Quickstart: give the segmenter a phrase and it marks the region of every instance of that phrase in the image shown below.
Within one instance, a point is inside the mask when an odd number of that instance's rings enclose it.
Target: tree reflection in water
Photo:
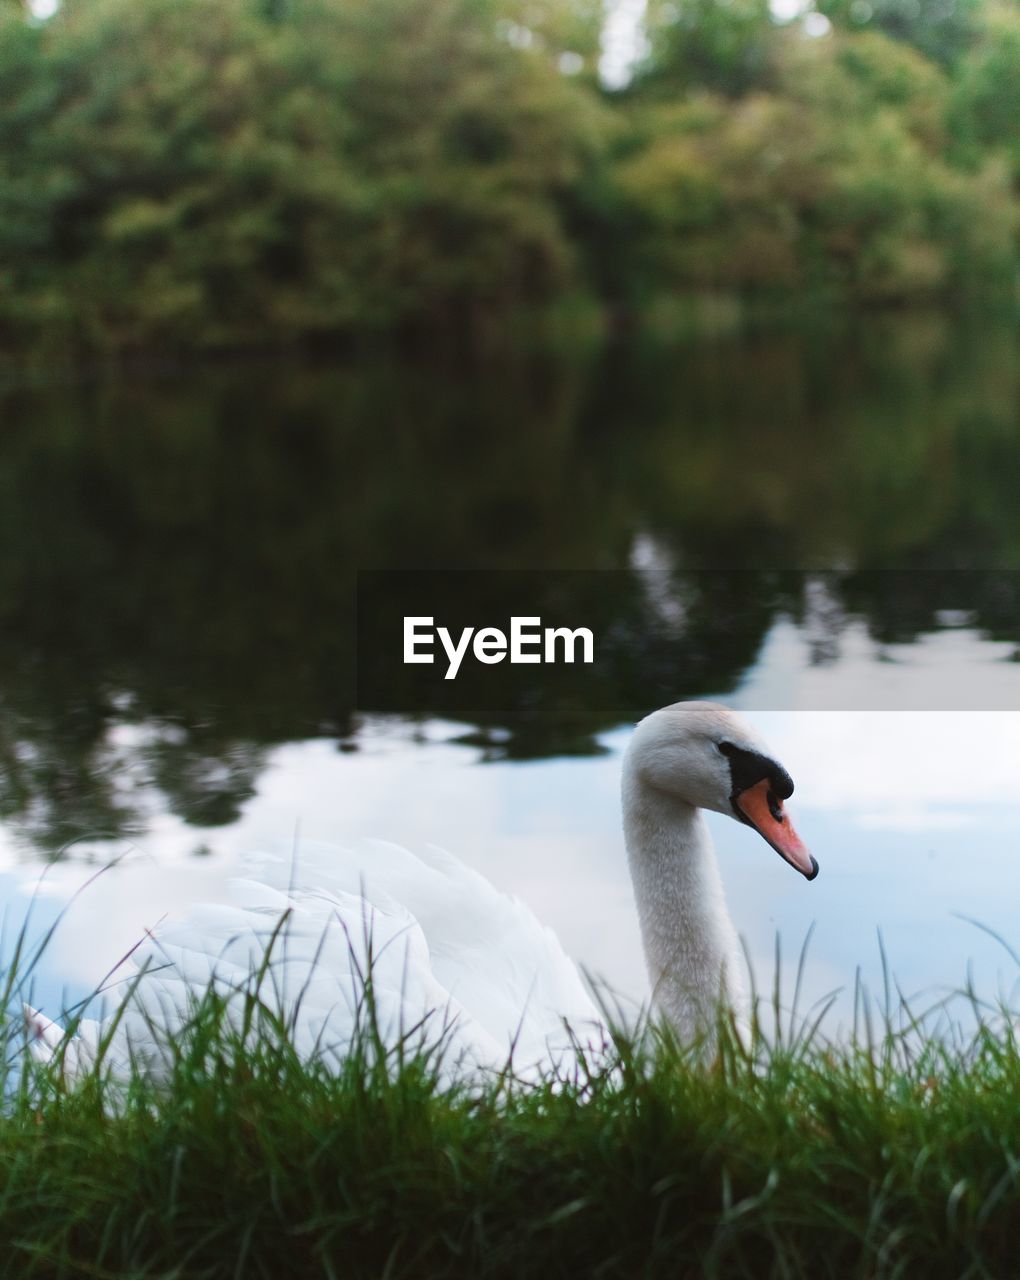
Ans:
[[[941,626],[950,610],[993,638],[1020,640],[1018,582],[1000,570],[1020,567],[1018,387],[1015,330],[927,316],[871,320],[860,331],[735,338],[685,346],[510,358],[461,370],[376,355],[334,367],[229,365],[75,381],[10,379],[0,393],[5,428],[0,470],[0,814],[31,846],[52,856],[80,835],[125,835],[145,828],[153,802],[201,826],[233,822],[275,744],[322,735],[358,742],[353,673],[355,572],[360,568],[600,569],[585,605],[598,619],[607,659],[594,678],[565,685],[491,667],[486,683],[456,681],[422,703],[395,669],[391,705],[410,714],[440,714],[472,724],[485,753],[526,757],[595,750],[597,733],[677,695],[729,691],[753,664],[776,617],[789,616],[805,629],[813,662],[831,661],[848,617],[862,618],[882,642],[905,641]]]

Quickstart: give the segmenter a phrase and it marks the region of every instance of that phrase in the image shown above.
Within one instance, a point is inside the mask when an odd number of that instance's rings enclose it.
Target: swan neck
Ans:
[[[720,1000],[739,1007],[747,998],[742,950],[727,909],[711,837],[701,810],[673,795],[656,790],[627,769],[623,787],[624,830],[646,962],[653,999],[684,1040],[712,1031]]]

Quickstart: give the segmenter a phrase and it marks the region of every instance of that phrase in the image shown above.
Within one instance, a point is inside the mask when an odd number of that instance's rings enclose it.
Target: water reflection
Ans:
[[[293,742],[271,750],[255,796],[234,825],[197,829],[163,812],[133,851],[115,843],[91,842],[49,869],[38,924],[45,928],[58,906],[114,852],[127,855],[117,870],[92,883],[70,907],[40,975],[40,1002],[59,1009],[62,991],[81,999],[136,940],[169,910],[227,896],[227,880],[251,851],[299,852],[304,839],[350,844],[367,835],[384,836],[415,850],[432,841],[479,869],[500,889],[520,897],[559,935],[569,953],[633,1006],[647,995],[640,940],[620,830],[619,759],[627,731],[602,735],[600,756],[477,766],[478,750],[458,742],[464,727],[436,720],[410,726],[370,717],[362,732],[362,750],[345,757],[328,741]],[[815,930],[802,993],[807,1003],[841,989],[830,1030],[850,1018],[857,966],[875,993],[883,987],[877,931],[905,995],[924,993],[919,1008],[963,981],[970,967],[981,994],[1017,994],[1018,971],[1004,948],[967,921],[976,918],[1015,944],[1016,834],[1020,819],[1014,784],[1020,767],[1020,715],[995,713],[766,712],[753,719],[797,781],[794,808],[798,828],[818,857],[822,873],[810,885],[790,870],[753,832],[720,815],[709,815],[730,908],[763,989],[770,990],[777,930],[787,955],[785,995],[791,997],[797,950],[812,924]],[[36,871],[4,877],[3,895],[9,926],[27,904]],[[198,847],[214,856],[195,858]]]
[[[838,668],[864,629],[869,670],[919,638],[963,629],[974,645],[1002,644],[996,662],[1020,639],[1015,581],[1001,575],[951,573],[955,567],[1020,568],[1015,332],[950,324],[935,317],[875,321],[855,332],[776,336],[692,347],[528,358],[507,367],[442,371],[375,356],[335,368],[233,366],[64,383],[9,378],[0,395],[5,426],[0,475],[0,817],[27,845],[52,856],[79,836],[132,836],[165,814],[201,830],[232,825],[258,788],[273,748],[290,741],[361,739],[352,675],[354,572],[363,567],[594,568],[612,570],[613,590],[600,601],[616,657],[605,678],[564,700],[502,685],[486,700],[459,683],[445,703],[402,708],[475,725],[487,755],[533,758],[598,749],[601,732],[681,693],[724,693],[752,682],[786,627],[798,636],[790,670]],[[760,568],[752,590],[726,574],[694,576],[694,569]],[[938,575],[875,578],[867,569],[922,566]],[[794,568],[841,569],[806,581]]]

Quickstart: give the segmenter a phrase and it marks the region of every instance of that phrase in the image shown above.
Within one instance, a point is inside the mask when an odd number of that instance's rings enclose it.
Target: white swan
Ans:
[[[365,973],[371,968],[376,1016],[383,1036],[447,1036],[446,1060],[460,1067],[503,1067],[512,1045],[515,1064],[526,1070],[572,1054],[573,1037],[596,1044],[603,1033],[598,1010],[555,936],[524,905],[499,893],[482,876],[435,848],[418,857],[392,844],[375,842],[358,850],[303,844],[296,864],[260,858],[249,877],[235,882],[232,904],[200,906],[161,924],[132,955],[133,973],[117,1024],[81,1021],[74,1040],[64,1047],[66,1072],[75,1073],[92,1059],[109,1026],[114,1026],[107,1051],[115,1068],[140,1055],[158,1069],[165,1047],[153,1033],[173,1037],[210,981],[226,996],[244,987],[274,941],[260,990],[287,1019],[299,1054],[341,1057],[350,1041]],[[755,828],[795,868],[812,880],[818,867],[800,842],[781,803],[794,789],[789,776],[739,716],[717,704],[690,702],[662,708],[639,723],[624,755],[622,789],[625,838],[654,1002],[685,1040],[707,1031],[721,997],[742,1016],[747,1000],[746,975],[702,809],[725,813]],[[27,1005],[26,1022],[33,1054],[43,1060],[61,1050],[64,1029]]]

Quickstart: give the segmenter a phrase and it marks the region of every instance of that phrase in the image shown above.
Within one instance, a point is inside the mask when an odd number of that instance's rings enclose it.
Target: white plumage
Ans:
[[[387,1045],[406,1037],[411,1044],[445,1042],[444,1069],[449,1073],[504,1068],[511,1056],[517,1073],[572,1065],[577,1045],[601,1048],[607,1035],[593,999],[553,932],[540,924],[525,905],[498,892],[486,879],[447,853],[429,846],[418,856],[394,844],[374,840],[351,850],[320,843],[302,843],[295,862],[266,856],[251,861],[248,877],[235,881],[230,905],[202,905],[162,923],[131,956],[129,975],[116,975],[129,992],[115,1025],[84,1021],[66,1051],[65,1072],[77,1073],[105,1037],[114,1070],[125,1070],[130,1056],[160,1072],[167,1042],[189,1021],[197,998],[213,984],[236,1023],[244,1002],[235,998],[262,968],[259,998],[284,1019],[299,1055],[336,1063],[348,1049],[370,970],[376,1025]],[[746,1016],[747,976],[702,809],[722,812],[752,826],[808,880],[818,871],[781,806],[793,783],[746,724],[727,708],[707,703],[680,703],[654,713],[639,724],[624,757],[622,790],[625,839],[654,1003],[685,1041],[711,1034],[719,998]],[[64,1032],[28,1006],[25,1018],[34,1055],[49,1059],[59,1050]]]
[[[597,1009],[553,931],[541,925],[525,905],[498,892],[487,880],[447,853],[429,846],[419,857],[390,842],[366,841],[353,848],[305,842],[294,861],[265,855],[250,858],[247,877],[232,882],[232,902],[200,905],[162,923],[132,954],[105,990],[113,1003],[129,992],[107,1052],[107,1061],[122,1071],[132,1055],[160,1073],[165,1036],[174,1036],[193,1014],[195,1000],[212,982],[221,996],[244,991],[261,968],[260,999],[287,1020],[294,1045],[301,1057],[343,1057],[364,1002],[365,976],[371,972],[374,1019],[385,1042],[434,1043],[444,1036],[446,1069],[504,1068],[512,1053],[515,1067],[525,1072],[540,1063],[563,1062],[572,1052],[570,1031],[594,1045],[603,1036]],[[99,1021],[82,1020],[64,1068],[72,1075],[91,1060],[105,1029]],[[34,1009],[25,1008],[32,1049],[38,1058],[50,1057],[61,1042],[62,1030]]]

